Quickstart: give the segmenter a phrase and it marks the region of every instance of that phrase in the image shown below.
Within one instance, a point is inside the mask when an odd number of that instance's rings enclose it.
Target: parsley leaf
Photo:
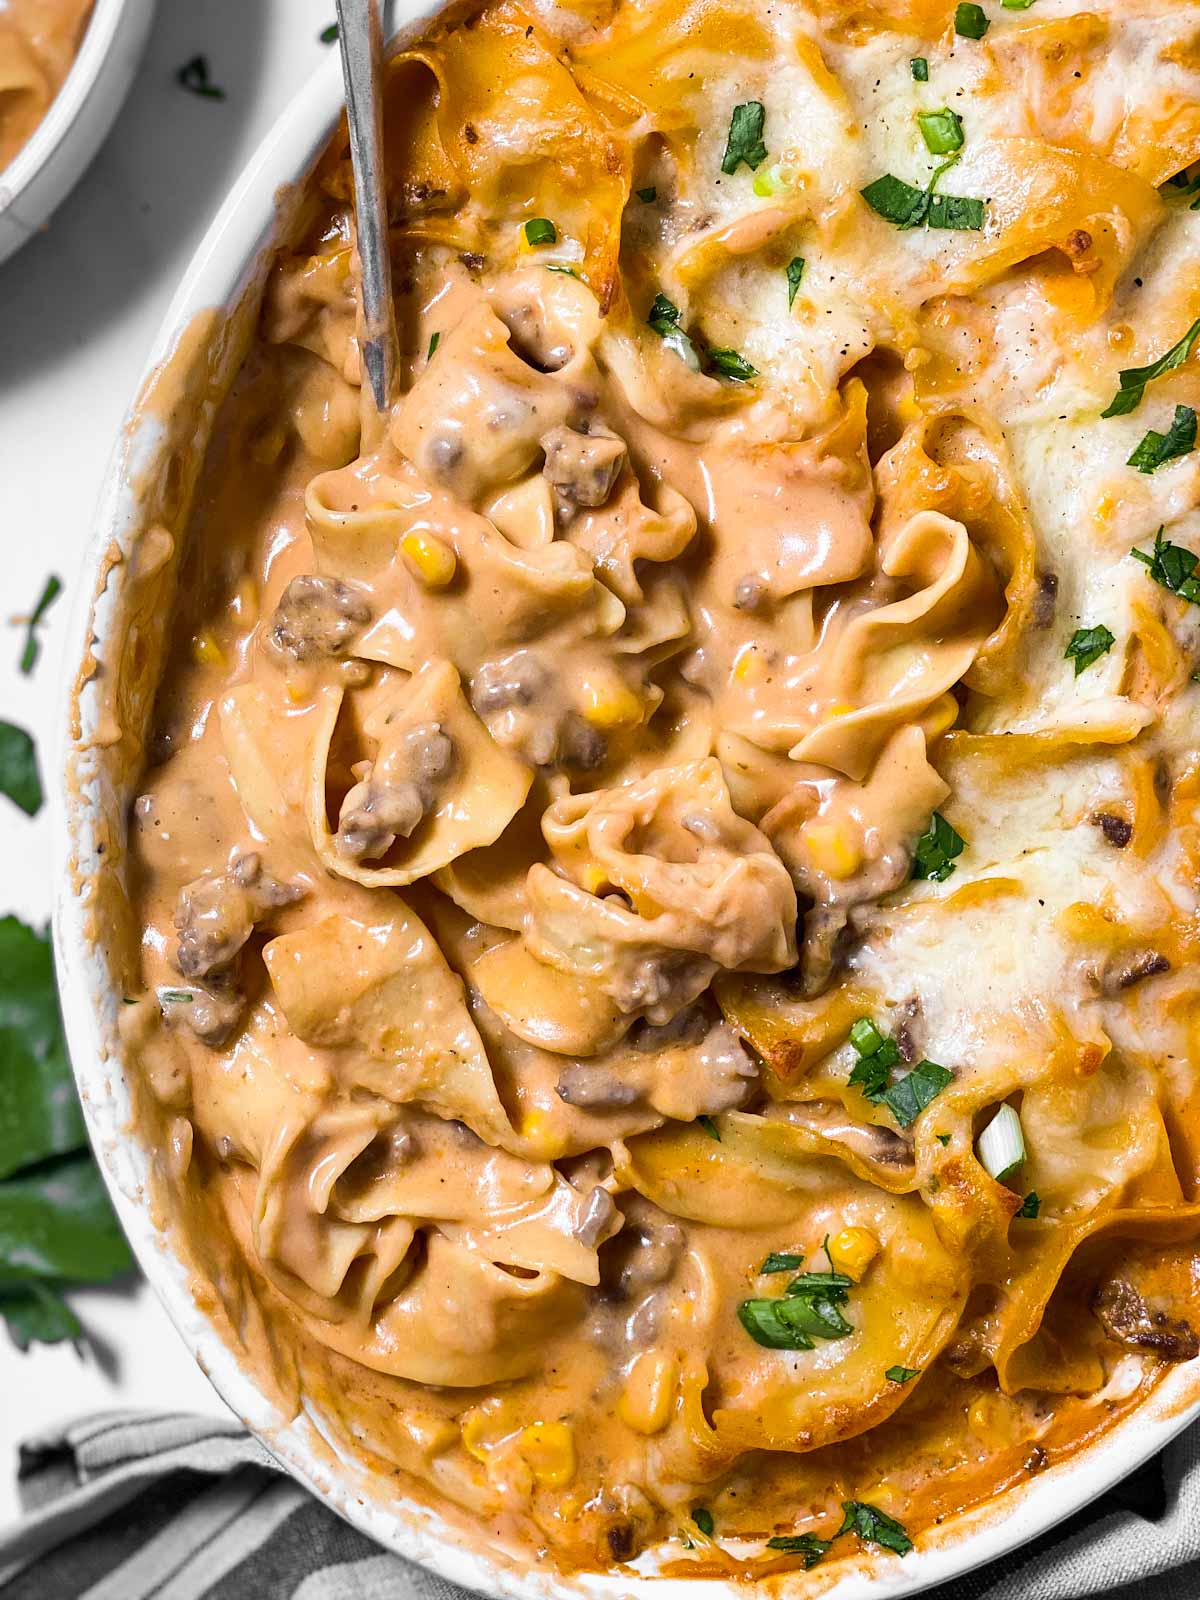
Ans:
[[[802,1556],[805,1570],[809,1570],[818,1563],[831,1547],[832,1541],[821,1539],[810,1532],[797,1535],[775,1536],[768,1540],[765,1548],[789,1554]]]
[[[40,642],[37,631],[47,612],[62,591],[63,585],[57,575],[51,574],[47,579],[36,605],[26,624],[26,634],[18,669],[28,677],[36,664],[40,651]]]
[[[910,1552],[914,1547],[902,1525],[878,1508],[862,1502],[849,1501],[843,1502],[844,1520],[835,1538],[847,1532],[854,1532],[864,1541],[880,1545],[902,1556]]]
[[[1197,417],[1195,409],[1177,404],[1172,422],[1166,435],[1152,429],[1148,431],[1127,460],[1127,464],[1146,474],[1152,473],[1167,462],[1190,453],[1195,446],[1197,434]]]
[[[963,2],[957,5],[954,18],[955,33],[960,36],[975,40],[982,39],[991,24],[979,4]]]
[[[704,370],[716,373],[723,377],[742,382],[750,380],[758,375],[757,370],[735,350],[724,348],[709,348]]]
[[[643,203],[653,203],[657,197],[657,192],[656,187],[651,186],[635,191],[637,199]]]
[[[942,155],[960,150],[964,143],[961,117],[948,107],[939,110],[917,113],[917,119],[926,147],[931,154]]]
[[[1113,634],[1104,624],[1080,629],[1073,634],[1064,654],[1064,658],[1073,661],[1076,677],[1111,649],[1116,640]]]
[[[553,222],[546,218],[531,218],[523,224],[523,233],[526,244],[532,247],[556,243],[558,238],[556,227]]]
[[[100,1174],[86,1149],[19,1172],[0,1185],[0,1286],[6,1287],[32,1279],[105,1281],[132,1266],[132,1257],[108,1201]]]
[[[984,202],[976,198],[940,195],[934,191],[941,176],[959,158],[955,155],[935,169],[926,188],[918,189],[891,174],[887,174],[867,185],[860,193],[874,211],[903,230],[924,226],[936,229],[978,231],[983,227],[985,216]]]
[[[324,27],[318,36],[320,42],[324,44],[331,44],[337,42],[339,38],[339,27],[337,22],[333,22]]]
[[[732,175],[743,162],[754,171],[766,157],[767,150],[762,138],[765,119],[765,110],[762,102],[752,101],[735,106],[732,114],[725,151],[721,163],[721,171],[727,175]]]
[[[953,1073],[933,1061],[924,1060],[889,1088],[880,1098],[903,1128],[910,1126],[918,1116],[947,1085],[953,1081]]]
[[[1163,356],[1143,367],[1121,370],[1118,375],[1119,386],[1116,394],[1108,407],[1101,414],[1103,418],[1131,413],[1139,405],[1149,382],[1180,366],[1187,360],[1200,333],[1200,318],[1198,318],[1175,345],[1170,348]]]
[[[681,315],[680,310],[663,294],[659,293],[652,304],[647,321],[650,328],[663,337],[678,326]]]
[[[1132,557],[1147,566],[1154,581],[1190,603],[1200,604],[1200,577],[1195,575],[1200,558],[1185,548],[1163,540],[1163,526],[1156,533],[1153,551],[1149,553],[1135,549],[1131,551]]]
[[[842,1338],[853,1332],[853,1326],[843,1317],[839,1308],[846,1303],[853,1282],[845,1273],[802,1273],[788,1285],[783,1296],[775,1299],[755,1298],[739,1303],[738,1315],[743,1327],[757,1343],[767,1348],[812,1350],[816,1338],[831,1340]]]
[[[713,1516],[710,1510],[703,1506],[698,1506],[692,1509],[692,1520],[701,1533],[712,1538],[715,1525]]]
[[[910,68],[912,79],[918,82],[929,82],[929,67],[927,58],[918,57],[910,59]]]
[[[32,1342],[53,1343],[81,1338],[83,1330],[76,1316],[57,1291],[46,1283],[36,1280],[20,1287],[0,1289],[0,1317],[6,1321],[10,1335],[19,1350],[26,1351]]]
[[[803,1266],[805,1258],[802,1254],[787,1252],[770,1252],[759,1269],[760,1274],[767,1275],[787,1271],[797,1271]]]
[[[201,54],[192,58],[177,70],[176,80],[179,85],[198,97],[215,100],[222,100],[226,98],[225,90],[210,80],[208,58]]]
[[[43,796],[37,769],[33,742],[26,730],[0,719],[0,791],[30,817],[36,815],[42,806]]]
[[[705,1115],[701,1115],[697,1119],[700,1125],[708,1136],[717,1142],[721,1142],[721,1134],[716,1124],[711,1116]]]
[[[921,1369],[912,1369],[898,1365],[887,1369],[885,1376],[888,1381],[903,1385],[921,1374]]]
[[[68,1061],[59,1010],[49,938],[10,915],[0,918],[0,1179],[50,1157],[72,1153],[87,1146],[86,1134]]]
[[[1021,1206],[1015,1214],[1019,1218],[1034,1219],[1038,1217],[1040,1209],[1040,1199],[1036,1191],[1032,1191],[1025,1196]]]
[[[956,870],[955,861],[965,848],[965,841],[940,813],[934,811],[928,829],[916,840],[911,876],[915,880],[943,882]]]
[[[431,361],[440,343],[441,334],[440,331],[435,331],[430,338],[427,353],[427,361]]]
[[[788,264],[786,270],[786,279],[788,287],[788,306],[790,310],[800,286],[805,266],[805,258],[796,255]]]

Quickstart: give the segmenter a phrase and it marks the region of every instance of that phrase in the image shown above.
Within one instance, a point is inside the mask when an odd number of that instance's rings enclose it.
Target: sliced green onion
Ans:
[[[948,154],[961,149],[964,143],[961,117],[948,107],[939,110],[917,113],[917,119],[926,147],[931,154]]]
[[[159,990],[158,996],[160,1003],[193,1004],[195,997],[191,991],[180,989],[164,988]]]
[[[558,238],[556,227],[548,218],[535,218],[527,221],[523,226],[523,232],[526,243],[530,246],[537,246],[556,243]]]
[[[929,82],[929,67],[927,58],[918,57],[910,59],[910,69],[913,80],[919,82]]]
[[[982,39],[990,26],[990,22],[980,5],[970,0],[964,0],[956,6],[954,21],[955,31],[959,36],[976,40]]]
[[[1026,1159],[1026,1150],[1020,1118],[1011,1105],[1003,1104],[978,1139],[978,1155],[981,1164],[991,1177],[999,1182],[1003,1182],[1023,1165]]]

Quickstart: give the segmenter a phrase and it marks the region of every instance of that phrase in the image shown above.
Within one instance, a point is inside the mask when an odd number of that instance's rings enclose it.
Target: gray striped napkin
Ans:
[[[295,1484],[236,1422],[178,1415],[111,1412],[86,1418],[21,1446],[18,1483],[26,1516],[0,1535],[0,1594],[7,1600],[407,1600],[462,1600],[463,1590],[379,1548]],[[1174,1441],[1163,1454],[1083,1512],[1020,1552],[929,1594],[933,1600],[1200,1600],[1200,1429],[1194,1428]]]

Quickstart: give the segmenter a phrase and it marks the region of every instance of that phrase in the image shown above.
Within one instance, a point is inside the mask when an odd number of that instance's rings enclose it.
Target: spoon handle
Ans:
[[[363,335],[362,356],[376,411],[386,413],[393,395],[397,364],[397,352],[382,141],[382,26],[378,0],[336,0],[355,193],[358,252],[360,261]]]

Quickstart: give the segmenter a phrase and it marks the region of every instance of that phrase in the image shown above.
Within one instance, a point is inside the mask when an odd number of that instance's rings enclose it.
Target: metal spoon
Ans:
[[[362,358],[377,413],[386,414],[393,394],[398,361],[389,246],[382,139],[382,27],[379,0],[336,0],[340,50],[345,84],[352,167],[354,178],[358,252],[360,260],[363,337]]]

